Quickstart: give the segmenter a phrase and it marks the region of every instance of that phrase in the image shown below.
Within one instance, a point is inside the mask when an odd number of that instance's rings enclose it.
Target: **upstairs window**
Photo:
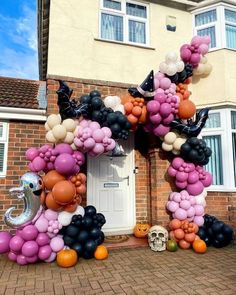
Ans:
[[[2,122],[0,122],[0,177],[5,176],[6,176],[7,166],[7,159],[8,141],[8,123]]]
[[[236,8],[231,6],[223,5],[219,5],[209,9],[205,9],[194,14],[194,35],[205,36],[207,35],[211,37],[211,41],[210,46],[211,49],[216,49],[223,48],[236,49]]]
[[[134,1],[116,0],[102,0],[101,3],[100,31],[100,36],[102,39],[128,43],[144,45],[148,45],[148,40],[147,36],[148,28],[148,5]]]

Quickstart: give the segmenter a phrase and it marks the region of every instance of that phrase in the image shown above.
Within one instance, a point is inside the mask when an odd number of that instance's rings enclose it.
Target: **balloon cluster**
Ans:
[[[178,59],[178,55],[174,52],[171,52],[167,53],[165,58],[165,62],[163,62],[159,65],[159,69],[161,73],[166,74],[169,76],[173,76],[174,75],[178,72],[182,72],[184,70],[184,66],[185,66],[183,61],[179,61]]]
[[[121,102],[121,100],[119,96],[109,96],[105,97],[104,101],[103,101],[106,108],[110,108],[114,111],[119,111],[123,114],[125,114],[124,106]]]
[[[43,211],[35,223],[35,226],[39,232],[40,233],[45,233],[51,238],[55,237],[61,229],[62,227],[58,220],[58,213],[50,209],[46,209],[48,210]]]
[[[175,177],[175,184],[178,188],[183,189],[187,188],[186,189],[189,194],[194,196],[198,195],[202,193],[204,188],[210,186],[212,182],[212,175],[208,172],[205,171],[204,168],[200,166],[196,166],[192,163],[185,162],[182,158],[178,157],[175,157],[168,169],[168,173],[170,177]]]
[[[196,76],[205,76],[209,75],[212,70],[212,65],[208,62],[207,57],[203,56],[202,56],[200,61],[198,67],[193,70],[193,75]]]
[[[188,83],[180,83],[176,85],[176,95],[178,95],[180,99],[180,101],[187,99],[189,99],[191,93],[190,92],[188,89]]]
[[[185,82],[186,84],[186,80],[187,81],[189,77],[193,76],[193,68],[191,64],[185,64],[184,69],[183,71],[178,73],[178,71],[175,75],[171,76],[167,76],[171,81],[172,82],[176,84]]]
[[[103,243],[104,239],[104,235],[100,228],[106,223],[105,217],[101,213],[97,213],[95,207],[91,206],[87,206],[84,208],[85,212],[84,216],[80,215],[74,215],[71,222],[68,226],[64,227],[62,231],[63,235],[64,243],[68,246],[76,251],[79,257],[83,257],[86,259],[93,258],[96,249],[99,245]]]
[[[211,149],[210,148],[206,146],[206,142],[202,139],[198,139],[197,137],[193,137],[188,139],[187,140],[181,147],[180,152],[182,158],[187,161],[199,165],[203,166],[207,164],[212,153]]]
[[[36,148],[29,148],[26,152],[26,159],[30,161],[29,169],[34,172],[38,172],[42,171],[47,172],[55,169],[59,173],[67,176],[76,174],[80,171],[80,167],[84,164],[85,160],[84,156],[81,152],[77,151],[73,151],[70,145],[65,143],[62,143],[55,146],[55,148],[49,145],[44,145],[38,149]]]
[[[133,131],[134,129],[135,131],[138,125],[138,124],[142,124],[146,123],[147,119],[147,109],[145,104],[144,103],[144,99],[142,98],[131,98],[131,100],[130,101],[125,103],[124,105],[125,113],[127,116],[128,121],[131,123]]]
[[[167,210],[168,210],[172,213],[172,217],[175,219],[181,220],[186,220],[186,219],[191,222],[192,221],[198,225],[198,226],[202,226],[204,222],[203,216],[204,214],[204,206],[199,204],[196,204],[196,200],[194,196],[189,195],[187,191],[183,190],[178,193],[179,192],[172,192],[169,197],[169,200],[166,205]]]
[[[182,145],[186,142],[186,136],[175,131],[170,131],[172,132],[169,132],[164,136],[162,145],[162,149],[166,151],[171,151],[173,154],[178,155],[180,154],[180,150]]]
[[[45,232],[39,232],[35,225],[27,225],[22,229],[17,231],[15,235],[10,238],[8,233],[4,232],[0,232],[0,245],[4,245],[0,251],[0,253],[4,253],[9,252],[8,257],[11,261],[15,261],[21,265],[25,265],[30,263],[34,263],[39,260],[50,262],[54,260],[56,256],[56,253],[63,249],[64,245],[64,241],[60,236],[56,236],[51,239]]]
[[[225,247],[225,246],[229,245],[233,237],[233,230],[231,226],[223,222],[218,220],[216,217],[206,214],[204,217],[204,225],[199,228],[198,234],[201,239],[204,240],[207,245],[208,246],[212,245],[217,248]]]
[[[63,143],[72,144],[74,139],[74,133],[76,129],[77,125],[76,121],[72,119],[67,119],[62,122],[61,117],[59,114],[51,114],[47,119],[46,123],[45,124],[45,128],[47,132],[46,135],[46,140],[51,143],[58,143],[62,142]]]
[[[185,249],[189,249],[193,243],[196,239],[200,238],[196,235],[199,229],[199,227],[194,223],[187,220],[181,221],[177,219],[173,219],[169,224],[170,231],[169,233],[169,237],[177,242],[180,248]]]
[[[112,134],[110,128],[106,127],[101,128],[99,124],[99,123],[84,119],[80,123],[77,135],[74,140],[75,145],[80,151],[84,153],[88,153],[91,156],[97,156],[109,151],[113,150],[115,146],[115,141],[111,138]]]

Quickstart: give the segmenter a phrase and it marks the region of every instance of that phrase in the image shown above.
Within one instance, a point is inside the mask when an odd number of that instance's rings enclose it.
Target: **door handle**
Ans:
[[[127,179],[127,184],[129,187],[129,174],[128,176],[123,178],[123,180]]]

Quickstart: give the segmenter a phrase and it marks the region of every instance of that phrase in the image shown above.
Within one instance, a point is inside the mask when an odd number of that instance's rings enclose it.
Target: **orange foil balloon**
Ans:
[[[56,203],[63,205],[65,205],[71,202],[74,198],[76,194],[76,190],[75,185],[71,182],[66,180],[62,180],[62,181],[57,182],[54,186],[52,190],[52,194],[54,199]]]
[[[65,177],[60,174],[55,170],[53,170],[49,171],[43,178],[43,181],[46,188],[46,189],[51,190],[52,190],[53,186],[58,182],[66,179],[65,178]]]

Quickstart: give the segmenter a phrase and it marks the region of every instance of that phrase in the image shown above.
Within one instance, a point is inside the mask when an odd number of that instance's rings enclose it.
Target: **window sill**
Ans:
[[[138,44],[128,43],[111,40],[109,40],[98,38],[94,38],[95,41],[98,41],[107,43],[111,43],[115,44],[128,46],[140,48],[151,50],[157,50],[153,47],[147,46]]]
[[[221,187],[223,188],[215,187],[211,187],[208,189],[207,187],[207,192],[220,192],[231,193],[235,192],[236,194],[236,188],[227,188]]]

